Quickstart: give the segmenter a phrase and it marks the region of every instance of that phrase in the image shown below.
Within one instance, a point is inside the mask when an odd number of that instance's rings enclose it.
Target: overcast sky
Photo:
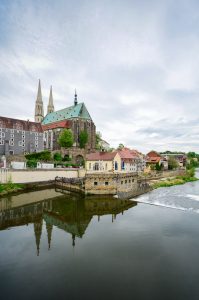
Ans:
[[[120,142],[130,147],[146,152],[152,149],[161,150],[181,150],[186,151],[193,150],[199,152],[199,0],[194,0],[98,0],[81,1],[63,0],[25,0],[21,1],[13,0],[0,0],[0,115],[10,117],[26,119],[34,119],[34,108],[39,77],[41,80],[43,99],[46,113],[50,86],[53,86],[54,105],[56,110],[72,105],[74,96],[74,89],[77,89],[78,101],[85,103],[97,128],[102,134],[103,138],[113,146],[117,146]]]

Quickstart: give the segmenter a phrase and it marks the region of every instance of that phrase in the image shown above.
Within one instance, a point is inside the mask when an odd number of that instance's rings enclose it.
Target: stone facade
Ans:
[[[123,192],[128,193],[126,192],[131,192],[135,190],[137,190],[138,179],[138,175],[135,173],[124,173],[126,174],[120,173],[116,174],[112,173],[108,174],[108,173],[101,174],[97,173],[99,174],[86,174],[85,183],[85,193],[88,194],[99,194],[97,195],[104,194],[114,195],[118,194],[118,192],[122,193]]]
[[[17,155],[25,153],[38,152],[44,149],[43,137],[43,133],[42,129],[41,124],[33,122],[15,119],[0,117],[0,155]]]

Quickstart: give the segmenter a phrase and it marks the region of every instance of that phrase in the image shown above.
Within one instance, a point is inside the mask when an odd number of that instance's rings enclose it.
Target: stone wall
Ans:
[[[26,183],[43,182],[55,180],[56,176],[60,177],[71,178],[78,178],[79,176],[79,170],[62,170],[64,169],[58,170],[59,169],[53,170],[8,170],[0,169],[0,182],[3,183],[9,182],[7,181],[10,180],[14,183]]]
[[[104,194],[115,195],[119,193],[117,192],[123,193],[121,192],[126,193],[136,189],[137,187],[138,177],[137,173],[120,173],[116,174],[110,173],[104,173],[98,174],[95,173],[91,174],[87,174],[85,180],[85,193],[88,194],[99,194],[97,195]]]

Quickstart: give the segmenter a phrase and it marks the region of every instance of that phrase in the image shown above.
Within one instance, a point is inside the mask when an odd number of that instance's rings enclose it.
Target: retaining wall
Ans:
[[[85,172],[83,169],[71,170],[62,170],[64,169],[58,170],[59,169],[53,170],[16,170],[0,169],[0,182],[2,183],[6,183],[10,180],[14,183],[28,183],[41,182],[45,182],[55,180],[55,177],[75,178],[82,177],[84,176]]]

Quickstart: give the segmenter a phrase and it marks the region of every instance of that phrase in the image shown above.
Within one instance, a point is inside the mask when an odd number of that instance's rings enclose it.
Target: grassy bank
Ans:
[[[3,195],[10,193],[20,191],[18,190],[22,190],[24,189],[24,185],[22,184],[9,183],[3,184],[0,183],[0,196]]]
[[[185,175],[183,176],[178,176],[174,178],[167,178],[167,179],[156,182],[153,185],[153,189],[156,189],[162,187],[169,187],[177,185],[181,185],[187,183],[187,182],[191,182],[199,180],[199,179],[195,177],[195,170],[187,170]]]

